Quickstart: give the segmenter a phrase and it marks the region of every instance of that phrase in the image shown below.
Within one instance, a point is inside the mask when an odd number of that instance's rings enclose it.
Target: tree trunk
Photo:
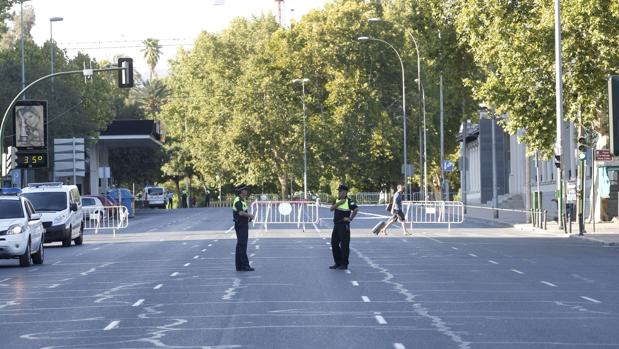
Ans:
[[[177,208],[179,208],[179,205],[181,201],[181,197],[180,182],[180,177],[174,177],[174,182],[175,182],[177,198],[178,198],[177,203]]]
[[[280,187],[281,199],[284,200],[287,198],[288,188],[288,176],[286,175],[279,175],[278,178],[280,185]]]

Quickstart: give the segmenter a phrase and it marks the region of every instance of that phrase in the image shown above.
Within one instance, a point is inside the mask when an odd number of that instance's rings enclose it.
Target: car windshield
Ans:
[[[31,201],[36,211],[43,212],[55,212],[65,210],[67,207],[67,197],[66,193],[62,192],[38,192],[36,193],[26,193],[21,195],[27,198]]]
[[[24,213],[20,201],[16,200],[0,200],[0,219],[24,218]]]
[[[148,191],[148,195],[163,195],[163,188],[149,188]]]
[[[96,204],[94,198],[86,198],[82,197],[81,200],[83,206],[95,206]]]

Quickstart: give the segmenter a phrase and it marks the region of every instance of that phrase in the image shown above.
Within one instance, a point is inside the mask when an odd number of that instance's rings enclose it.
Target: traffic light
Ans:
[[[587,147],[588,149],[586,142],[586,138],[581,136],[581,137],[578,138],[578,157],[580,160],[584,160],[586,157]]]
[[[554,155],[554,165],[558,168],[562,167],[561,166],[561,155]]]
[[[619,155],[619,76],[610,76],[608,81],[609,97],[609,116],[610,150],[613,155]]]
[[[129,88],[134,87],[133,70],[133,62],[132,58],[118,58],[118,67],[123,69],[118,69],[118,88]]]

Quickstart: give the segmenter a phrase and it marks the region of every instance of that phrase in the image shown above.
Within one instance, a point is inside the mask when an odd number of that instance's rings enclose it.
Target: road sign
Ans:
[[[576,201],[576,183],[574,182],[568,182],[567,185],[567,200],[568,202],[572,202]]]
[[[66,139],[54,139],[54,177],[85,176],[85,153],[84,138],[70,138]]]
[[[613,156],[610,151],[611,150],[605,149],[598,149],[600,150],[595,150],[595,160],[598,161],[611,161],[613,160]]]
[[[408,164],[407,169],[407,176],[412,177],[414,173],[414,168],[413,164]],[[402,164],[401,167],[401,173],[404,174],[404,164]]]
[[[452,172],[453,170],[453,163],[449,160],[444,160],[443,163],[443,171],[448,172]]]

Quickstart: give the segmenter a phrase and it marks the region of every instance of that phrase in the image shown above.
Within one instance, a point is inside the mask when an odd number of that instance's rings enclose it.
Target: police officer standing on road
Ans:
[[[350,227],[350,223],[356,215],[358,210],[358,207],[355,202],[348,198],[348,187],[343,184],[338,187],[338,198],[330,208],[331,211],[334,211],[334,227],[332,233],[331,242],[333,258],[335,263],[328,268],[333,269],[338,269],[343,270],[348,269],[349,259]]]
[[[247,250],[249,223],[255,217],[247,211],[248,206],[246,201],[248,194],[248,189],[246,185],[242,184],[236,188],[237,195],[234,200],[232,205],[234,224],[237,239],[235,259],[236,269],[238,271],[255,271],[250,265],[247,254]]]

